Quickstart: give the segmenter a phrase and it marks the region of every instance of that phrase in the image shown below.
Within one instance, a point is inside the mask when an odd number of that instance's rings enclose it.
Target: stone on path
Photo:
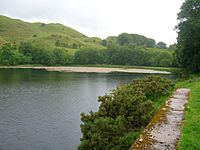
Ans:
[[[138,140],[134,143],[130,149],[131,150],[175,150],[177,145],[177,143],[180,137],[180,133],[181,125],[184,115],[184,111],[186,104],[188,101],[189,94],[190,90],[188,89],[179,89],[175,91],[175,92],[172,96],[167,102],[166,100],[166,105],[162,108],[160,110],[154,117],[144,131],[140,136]]]

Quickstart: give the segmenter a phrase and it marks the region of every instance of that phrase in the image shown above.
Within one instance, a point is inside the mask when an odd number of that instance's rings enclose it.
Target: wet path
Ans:
[[[175,150],[176,148],[177,141],[179,140],[180,134],[180,126],[184,116],[184,111],[186,103],[187,103],[190,90],[188,89],[178,89],[168,101],[166,101],[166,105],[157,113],[149,124],[144,131],[140,136],[140,138],[134,143],[130,149],[131,150]]]

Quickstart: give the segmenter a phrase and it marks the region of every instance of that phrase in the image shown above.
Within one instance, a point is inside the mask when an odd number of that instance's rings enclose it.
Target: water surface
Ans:
[[[0,150],[75,150],[80,142],[81,133],[80,128],[81,121],[80,120],[80,113],[85,112],[89,112],[90,110],[97,111],[99,104],[97,101],[98,96],[103,95],[116,87],[117,85],[128,82],[134,78],[143,77],[147,75],[141,74],[113,73],[106,74],[102,73],[72,73],[48,72],[43,70],[25,69],[0,69]]]

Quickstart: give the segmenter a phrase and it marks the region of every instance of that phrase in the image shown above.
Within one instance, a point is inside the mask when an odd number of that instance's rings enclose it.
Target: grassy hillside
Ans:
[[[105,48],[99,43],[101,43],[101,39],[95,38],[90,38],[77,31],[74,30],[61,24],[53,23],[49,24],[39,23],[32,23],[24,22],[20,20],[16,19],[12,19],[4,16],[0,16],[0,46],[7,42],[14,43],[18,44],[23,41],[29,41],[33,43],[36,47],[42,47],[50,49],[53,49],[57,47],[66,49],[71,50],[73,50],[81,48],[99,48],[97,49]]]

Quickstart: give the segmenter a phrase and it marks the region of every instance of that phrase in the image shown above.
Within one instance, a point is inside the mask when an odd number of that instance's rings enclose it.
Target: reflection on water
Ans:
[[[132,79],[147,76],[140,74],[112,73],[108,74],[98,73],[71,73],[49,72],[43,70],[21,69],[0,69],[0,149],[3,150],[67,150],[74,150],[80,142],[81,133],[80,128],[81,121],[80,120],[80,112],[88,112],[91,110],[96,111],[99,105],[97,101],[97,97],[104,94],[114,88],[119,84],[128,82]]]

